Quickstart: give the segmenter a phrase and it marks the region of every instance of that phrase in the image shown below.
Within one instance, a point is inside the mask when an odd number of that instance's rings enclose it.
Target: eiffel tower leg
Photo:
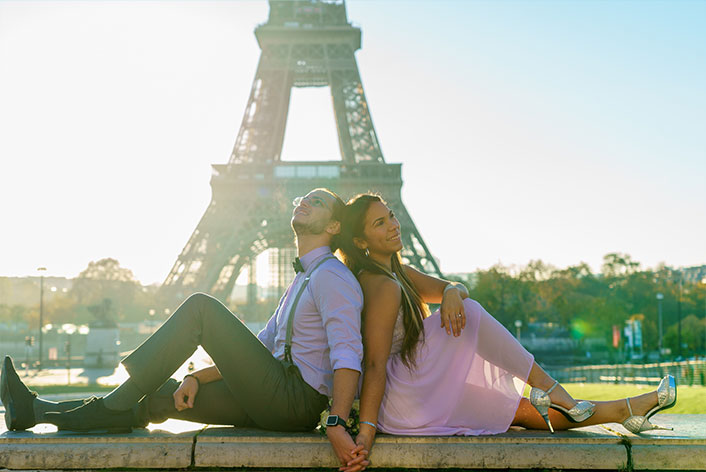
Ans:
[[[338,129],[340,147],[344,162],[352,164],[367,162],[384,162],[373,124],[368,105],[363,89],[362,83],[355,59],[351,50],[341,46],[337,47],[329,46],[327,50],[328,58],[331,62],[343,60],[345,66],[331,70],[329,79]]]
[[[280,159],[285,130],[293,80],[293,73],[288,66],[290,59],[290,47],[286,45],[276,45],[263,50],[253,84],[241,127],[233,150],[230,159],[230,163],[267,162],[274,162]]]
[[[394,211],[400,223],[404,248],[402,252],[402,256],[407,259],[412,266],[431,275],[439,277],[444,277],[440,269],[421,236],[406,208],[401,201],[398,201]]]

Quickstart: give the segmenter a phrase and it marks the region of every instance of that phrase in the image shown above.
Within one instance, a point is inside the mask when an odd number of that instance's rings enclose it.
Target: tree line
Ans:
[[[628,319],[641,320],[645,352],[656,350],[658,346],[658,293],[662,293],[663,346],[670,349],[675,356],[679,351],[679,318],[681,317],[681,354],[685,357],[706,352],[706,282],[685,282],[681,271],[662,265],[652,269],[643,269],[629,255],[614,253],[605,256],[600,273],[593,273],[586,263],[560,269],[536,260],[521,268],[498,265],[476,272],[470,280],[465,281],[471,295],[512,332],[516,321],[520,320],[525,328],[533,323],[552,323],[564,329],[577,342],[588,339],[602,338],[610,347],[615,326],[621,331]],[[120,322],[161,321],[182,301],[170,297],[156,286],[142,286],[128,269],[121,267],[116,259],[108,258],[93,262],[73,280],[65,291],[50,292],[45,284],[44,321],[55,324],[69,323],[80,324]],[[0,323],[26,323],[30,332],[39,323],[38,278],[23,279],[23,285],[6,278],[0,278]],[[270,303],[262,307],[229,307],[249,321],[266,321],[272,308]]]
[[[614,325],[622,332],[627,320],[641,320],[644,351],[652,351],[658,348],[658,294],[662,294],[663,347],[671,349],[673,356],[679,353],[679,320],[681,316],[681,354],[685,357],[696,354],[704,354],[706,350],[706,282],[685,282],[681,271],[662,265],[654,269],[641,269],[640,264],[625,254],[613,253],[605,256],[600,273],[594,274],[586,263],[562,269],[555,268],[540,261],[534,261],[519,269],[499,265],[477,272],[469,285],[470,296],[477,300],[502,323],[510,329],[518,319],[526,327],[529,323],[544,322],[555,323],[569,331],[571,337],[579,341],[588,338],[603,338],[610,347],[612,343]]]

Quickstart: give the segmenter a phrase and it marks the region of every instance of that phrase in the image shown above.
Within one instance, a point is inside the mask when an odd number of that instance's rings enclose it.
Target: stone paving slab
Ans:
[[[597,426],[551,435],[547,432],[515,430],[500,435],[471,437],[401,436],[378,435],[370,460],[375,467],[423,468],[520,468],[613,469],[624,468],[629,460],[621,436]],[[207,428],[198,437],[195,450],[195,465],[201,467],[337,467],[337,461],[325,437],[313,434],[274,433],[255,430],[228,428]]]
[[[28,431],[15,432],[5,430],[4,419],[0,414],[0,423],[2,430],[0,437],[0,466],[9,469],[40,469],[45,470],[70,469],[135,468],[185,468],[191,465],[194,436],[206,425],[172,420],[161,425],[150,425],[150,429],[137,429],[129,434],[83,434],[68,432],[59,432],[55,426],[44,424],[35,427]]]

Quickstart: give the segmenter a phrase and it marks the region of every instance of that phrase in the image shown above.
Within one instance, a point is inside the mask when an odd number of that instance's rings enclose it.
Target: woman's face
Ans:
[[[399,222],[391,210],[384,204],[380,202],[373,202],[369,207],[366,213],[363,232],[364,237],[356,242],[361,249],[368,249],[372,255],[388,256],[398,251],[402,248],[400,226]]]

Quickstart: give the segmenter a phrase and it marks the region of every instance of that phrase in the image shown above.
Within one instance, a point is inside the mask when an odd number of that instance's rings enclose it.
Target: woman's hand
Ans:
[[[362,448],[354,443],[348,432],[342,427],[335,426],[326,428],[326,434],[332,447],[334,452],[341,464],[338,471],[355,472],[363,470],[368,465],[367,456],[367,452],[362,450]]]
[[[456,337],[460,335],[461,331],[465,328],[466,320],[465,312],[461,295],[459,290],[453,284],[449,284],[444,290],[440,309],[441,327],[446,329],[448,335],[452,334]]]
[[[350,452],[354,459],[348,462],[347,466],[338,469],[343,472],[356,472],[365,470],[370,464],[370,462],[368,458],[374,441],[374,430],[371,434],[367,434],[362,430],[355,438],[356,447]]]
[[[183,379],[181,384],[173,395],[176,411],[181,411],[189,408],[193,408],[195,399],[199,388],[199,383],[193,376],[188,376]]]

